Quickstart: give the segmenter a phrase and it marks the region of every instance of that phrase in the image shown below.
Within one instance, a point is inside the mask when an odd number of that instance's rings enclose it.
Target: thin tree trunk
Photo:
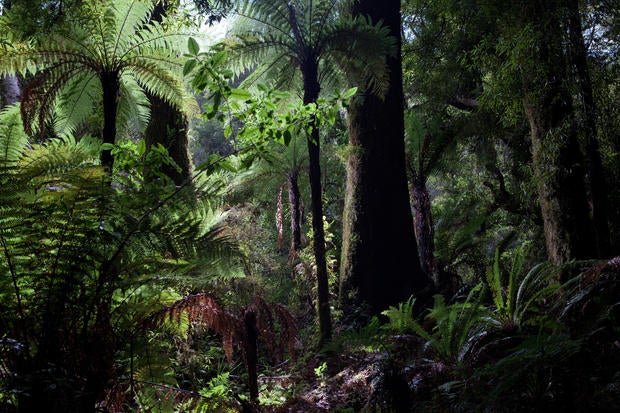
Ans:
[[[292,255],[301,248],[301,220],[300,197],[300,192],[298,184],[298,173],[296,171],[287,173],[288,190],[290,210],[291,220],[291,229],[292,233],[291,246]]]
[[[250,309],[246,309],[244,312],[244,321],[246,338],[245,345],[245,349],[246,365],[248,373],[248,382],[250,394],[250,401],[253,407],[258,406],[258,402],[259,392],[257,379],[258,375],[257,371],[258,361],[257,343],[258,331],[256,321],[256,313]]]
[[[348,123],[350,151],[347,163],[347,177],[343,226],[340,297],[346,317],[352,316],[352,310],[360,305],[367,305],[370,313],[365,316],[377,313],[429,287],[431,283],[421,268],[417,250],[407,184],[405,163],[402,73],[400,50],[400,1],[394,0],[380,2],[361,0],[357,5],[357,14],[369,16],[373,22],[383,21],[390,29],[390,34],[397,39],[398,49],[396,56],[386,59],[390,69],[390,86],[387,94],[383,99],[367,93],[353,99],[349,109]]]
[[[597,136],[596,115],[596,110],[583,35],[578,0],[568,0],[569,14],[570,55],[576,71],[577,82],[583,110],[582,114],[585,138],[585,146],[586,164],[591,200],[590,204],[593,218],[598,257],[607,257],[610,252],[610,234],[608,222],[608,211],[607,188]]]
[[[19,84],[19,79],[17,75],[7,75],[0,78],[0,109],[14,104],[21,100],[21,88]],[[7,0],[4,3],[4,9],[3,13],[11,7],[11,2]]]
[[[440,281],[437,277],[437,274],[434,257],[434,231],[431,212],[431,205],[430,198],[426,184],[426,179],[422,176],[418,176],[413,179],[412,190],[414,217],[414,225],[422,270],[430,277],[432,277],[435,285],[437,289],[441,289]]]
[[[319,348],[331,340],[332,334],[331,313],[329,301],[329,293],[324,230],[323,223],[322,188],[320,161],[320,141],[319,130],[313,118],[310,126],[311,132],[307,138],[309,158],[309,178],[311,190],[311,201],[313,237],[313,247],[317,272],[317,295],[320,337]],[[303,104],[316,103],[320,90],[318,79],[318,64],[311,55],[305,65],[301,68],[304,82],[304,91]]]
[[[103,93],[103,116],[104,120],[103,131],[103,142],[107,144],[114,144],[116,139],[116,126],[117,114],[120,90],[120,81],[118,72],[102,72],[100,77]],[[101,164],[111,172],[114,160],[110,149],[102,150],[101,157]]]

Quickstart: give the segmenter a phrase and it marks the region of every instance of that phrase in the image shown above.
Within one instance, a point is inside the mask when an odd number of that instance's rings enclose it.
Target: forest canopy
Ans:
[[[620,8],[608,0],[402,0],[0,0],[0,412],[219,412],[618,411],[620,407],[620,131]]]

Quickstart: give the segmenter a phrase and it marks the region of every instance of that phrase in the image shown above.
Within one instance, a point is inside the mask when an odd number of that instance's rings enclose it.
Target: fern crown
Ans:
[[[242,0],[238,8],[236,19],[228,45],[234,72],[241,73],[248,69],[256,69],[246,82],[253,82],[259,79],[277,79],[274,87],[289,87],[294,82],[295,68],[300,68],[303,72],[309,65],[318,67],[320,84],[336,84],[343,70],[348,79],[357,86],[380,95],[387,90],[389,74],[384,56],[395,53],[395,41],[380,23],[374,24],[361,17],[351,18],[348,9],[349,3],[333,0]]]
[[[142,0],[114,0],[110,2],[93,1],[84,5],[79,15],[67,19],[67,23],[49,36],[28,43],[22,42],[10,46],[4,45],[3,58],[0,64],[0,75],[20,73],[33,75],[24,91],[22,113],[26,130],[31,133],[35,122],[40,129],[44,122],[51,119],[52,108],[59,102],[64,103],[58,115],[68,122],[71,118],[76,123],[92,113],[93,105],[101,94],[103,76],[115,76],[121,84],[120,101],[142,99],[142,91],[147,91],[179,107],[183,106],[185,91],[180,78],[182,63],[178,55],[181,45],[182,35],[166,32],[160,23],[149,21],[153,10],[153,2]]]

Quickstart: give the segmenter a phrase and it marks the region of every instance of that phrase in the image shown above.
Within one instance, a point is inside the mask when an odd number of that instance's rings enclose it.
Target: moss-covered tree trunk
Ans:
[[[21,100],[21,89],[19,83],[19,78],[15,75],[8,75],[0,78],[0,109],[15,104]]]
[[[533,27],[534,43],[527,72],[523,77],[524,109],[530,125],[533,161],[548,255],[553,264],[560,265],[574,258],[587,258],[595,255],[595,245],[589,211],[584,172],[584,159],[580,150],[571,98],[566,83],[568,79],[567,65],[562,42],[563,35],[559,20],[561,16],[557,1],[544,2],[525,2],[521,8],[523,21]]]
[[[383,98],[366,93],[354,98],[349,109],[348,125],[350,150],[347,165],[347,176],[343,230],[340,297],[346,317],[353,316],[350,311],[361,304],[367,306],[370,314],[375,314],[398,302],[402,301],[428,287],[431,282],[420,268],[408,192],[405,165],[402,73],[400,50],[400,2],[396,0],[382,1],[361,0],[356,6],[356,14],[368,16],[373,22],[383,21],[398,42],[398,53],[386,59],[390,70],[390,84],[388,94]]]
[[[164,165],[162,172],[168,176],[177,186],[187,182],[192,177],[193,167],[189,151],[188,133],[189,129],[189,123],[187,117],[182,110],[159,97],[147,92],[150,103],[150,120],[144,135],[148,154],[153,146],[160,144],[167,149],[169,155],[179,168]],[[172,7],[173,3],[167,0],[157,2],[150,20],[161,23]]]
[[[21,88],[19,84],[19,79],[17,75],[7,75],[5,76],[0,76],[0,109],[14,104],[21,100]],[[4,3],[4,11],[0,15],[5,13],[10,7],[10,1],[6,0]]]
[[[328,277],[326,259],[325,237],[323,223],[323,209],[320,158],[320,141],[319,130],[312,118],[310,126],[310,133],[307,138],[307,142],[309,158],[309,178],[311,193],[311,204],[313,239],[313,249],[315,260],[317,284],[317,296],[320,336],[319,343],[320,347],[331,340],[332,334],[331,313],[329,299]],[[320,92],[320,85],[318,79],[318,60],[316,56],[306,56],[307,60],[301,65],[304,87],[303,104],[316,103]]]

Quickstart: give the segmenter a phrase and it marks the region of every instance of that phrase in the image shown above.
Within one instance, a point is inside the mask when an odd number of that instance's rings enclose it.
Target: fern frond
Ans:
[[[95,110],[94,105],[101,93],[101,85],[97,76],[93,73],[79,73],[67,82],[66,87],[61,91],[56,107],[54,119],[54,128],[57,134],[61,136],[74,133],[77,129]]]
[[[354,19],[340,19],[326,28],[327,34],[319,47],[331,56],[336,59],[347,75],[355,84],[365,90],[383,97],[389,86],[389,73],[386,61],[386,57],[394,54],[396,50],[395,40],[390,36],[388,29],[379,23],[374,25],[363,17],[358,17]]]
[[[223,348],[228,361],[232,362],[233,347],[234,343],[240,342],[244,330],[243,321],[236,316],[222,309],[214,298],[207,294],[201,293],[187,296],[171,305],[151,315],[147,320],[147,325],[159,325],[167,319],[178,323],[183,315],[187,316],[190,323],[204,325],[209,328],[222,337]]]
[[[0,168],[8,168],[15,165],[22,155],[28,143],[27,135],[25,134],[20,116],[20,109],[19,105],[15,105],[4,108],[0,112]]]
[[[185,95],[184,87],[178,78],[165,69],[158,65],[151,62],[147,59],[140,57],[127,60],[126,66],[141,87],[150,93],[163,99],[179,108],[183,107]]]

